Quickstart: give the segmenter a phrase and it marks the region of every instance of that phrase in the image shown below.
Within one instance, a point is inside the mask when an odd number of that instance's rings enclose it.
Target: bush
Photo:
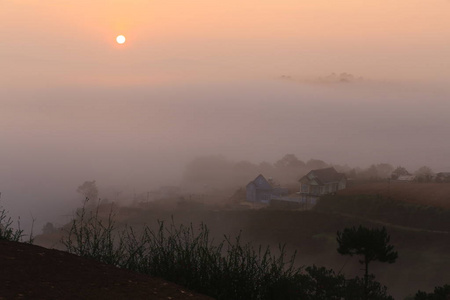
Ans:
[[[344,299],[349,300],[355,300],[366,299],[364,293],[364,289],[365,279],[357,277],[347,281],[346,283]],[[383,286],[378,282],[374,280],[374,275],[369,276],[367,291],[367,300],[393,300],[395,299],[387,294],[387,287]]]
[[[254,247],[241,241],[241,234],[234,238],[226,237],[216,244],[210,237],[208,227],[204,223],[195,228],[192,224],[176,226],[173,221],[167,225],[164,221],[158,221],[156,231],[146,226],[138,234],[131,226],[119,230],[116,226],[112,209],[106,220],[101,220],[97,209],[92,211],[82,208],[78,211],[66,236],[62,241],[69,252],[120,267],[163,278],[217,299],[285,299],[289,300],[346,299],[347,295],[351,296],[349,289],[361,288],[361,281],[346,281],[343,275],[336,275],[334,271],[313,266],[305,269],[294,266],[295,254],[288,258],[284,246],[279,246],[278,255],[273,255],[268,247]],[[370,299],[392,299],[379,292],[380,297]]]
[[[434,292],[432,293],[427,293],[422,291],[418,291],[415,296],[413,300],[446,300],[450,299],[450,285],[445,285],[441,287],[435,287]]]
[[[20,222],[18,222],[18,229],[16,229],[12,228],[13,221],[9,216],[8,218],[8,213],[4,208],[0,206],[0,240],[3,240],[19,242],[23,242],[23,238],[27,235],[24,234],[24,229],[23,231],[20,227]],[[32,229],[31,227],[31,232],[29,238],[26,242],[31,243],[33,242],[33,238]]]
[[[358,277],[346,280],[342,274],[335,274],[334,270],[313,266],[306,268],[308,279],[307,288],[308,286],[307,297],[301,299],[316,300],[358,300],[365,299],[365,280]],[[387,295],[387,288],[374,280],[374,276],[369,276],[368,281],[368,287],[367,300],[394,300],[391,296]]]
[[[279,299],[279,295],[283,295],[283,299],[302,299],[297,296],[303,288],[302,283],[305,275],[301,273],[302,269],[293,267],[295,255],[287,260],[284,247],[280,245],[279,256],[272,255],[269,248],[260,247],[256,250],[249,244],[242,244],[240,235],[233,239],[226,237],[219,244],[214,244],[209,235],[209,230],[205,224],[201,224],[197,230],[192,225],[186,226],[175,226],[173,220],[171,224],[167,225],[162,221],[158,221],[158,230],[152,230],[146,225],[139,236],[130,226],[120,230],[116,226],[112,211],[106,221],[100,219],[98,209],[90,212],[84,207],[77,212],[66,237],[62,241],[68,252],[94,259],[123,268],[161,277],[165,279],[220,299]]]

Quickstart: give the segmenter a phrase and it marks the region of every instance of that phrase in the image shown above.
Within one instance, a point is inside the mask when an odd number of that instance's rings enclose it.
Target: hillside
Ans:
[[[435,286],[450,283],[450,274],[446,271],[450,269],[450,239],[447,233],[429,231],[390,224],[384,224],[359,217],[338,214],[309,211],[288,211],[264,209],[256,210],[211,210],[206,208],[200,209],[145,210],[129,208],[122,208],[123,214],[119,213],[122,222],[138,228],[143,224],[155,225],[157,219],[171,222],[172,216],[176,223],[188,224],[191,222],[196,226],[202,222],[207,224],[215,241],[222,240],[224,234],[232,236],[242,231],[242,239],[256,247],[260,245],[270,245],[275,252],[280,244],[286,244],[287,251],[292,254],[297,251],[296,261],[298,266],[310,266],[314,264],[331,268],[348,276],[361,276],[360,266],[357,258],[351,258],[342,256],[337,253],[336,232],[347,227],[362,225],[369,227],[379,227],[385,225],[391,237],[391,242],[399,253],[399,260],[394,264],[373,263],[371,269],[377,280],[388,287],[388,292],[397,299],[403,299],[407,296],[414,294],[417,290],[432,291]],[[43,241],[40,237],[36,242]]]
[[[417,204],[435,206],[450,209],[450,184],[446,183],[419,183],[413,182],[409,183],[395,182],[396,181],[389,182],[374,182],[357,184],[353,184],[348,188],[338,192],[339,195],[369,195],[378,194],[386,197],[390,197],[396,200]]]
[[[356,210],[350,214],[342,212],[277,210],[268,208],[258,209],[250,209],[239,206],[219,206],[186,201],[172,201],[156,203],[148,203],[141,207],[116,207],[114,212],[118,227],[126,224],[139,229],[145,224],[150,226],[157,225],[156,220],[186,224],[192,223],[195,227],[202,222],[207,225],[215,241],[221,241],[225,235],[234,236],[242,232],[242,239],[255,247],[269,245],[274,250],[284,243],[290,254],[297,250],[296,262],[298,266],[310,266],[314,264],[331,268],[348,276],[362,276],[357,258],[343,257],[337,253],[336,232],[348,227],[362,225],[369,227],[386,226],[392,242],[399,254],[399,260],[393,265],[374,263],[371,270],[375,275],[377,280],[388,287],[388,292],[397,299],[403,299],[409,295],[413,295],[417,290],[432,291],[435,286],[442,285],[450,282],[450,247],[449,230],[443,221],[438,230],[433,229],[434,224],[428,224],[431,229],[421,226],[419,222],[413,222],[418,213],[438,214],[442,217],[447,215],[447,210],[437,211],[427,208],[432,205],[446,207],[445,199],[450,193],[446,184],[402,184],[392,183],[389,191],[387,183],[373,183],[354,186],[342,191],[335,197],[354,198],[359,195],[369,195],[368,200],[376,201],[393,198],[394,203],[385,200],[386,205],[396,205],[396,201],[402,200],[407,203],[422,204],[424,208],[420,209],[406,205],[407,213],[413,212],[410,218],[406,215],[396,217],[395,211],[384,211],[382,206],[371,215],[359,214]],[[38,236],[35,243],[51,247],[60,247],[57,242],[63,232],[59,231],[52,236]],[[100,207],[100,213],[106,218],[109,214],[109,207]],[[423,197],[432,193],[432,197]],[[407,225],[412,222],[414,226]]]
[[[158,300],[177,299],[182,300],[193,299],[206,300],[212,298],[194,293],[172,283],[156,278],[120,269],[91,260],[86,259],[61,251],[48,249],[28,244],[0,240],[0,264],[2,269],[0,273],[0,299],[106,299],[110,300],[117,299],[147,299]]]

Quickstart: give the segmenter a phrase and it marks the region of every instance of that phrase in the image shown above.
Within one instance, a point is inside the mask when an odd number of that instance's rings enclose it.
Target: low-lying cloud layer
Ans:
[[[86,180],[96,180],[101,188],[142,192],[164,184],[176,185],[180,182],[186,163],[198,156],[219,154],[236,161],[245,160],[255,163],[266,161],[273,162],[288,153],[293,153],[300,159],[319,158],[331,163],[365,167],[373,163],[385,162],[414,169],[427,164],[436,171],[449,170],[450,145],[448,116],[450,112],[449,91],[432,87],[359,81],[341,85],[315,85],[274,80],[264,82],[185,85],[151,87],[38,89],[26,92],[5,88],[0,91],[0,126],[1,152],[0,189],[3,205],[26,218],[29,211],[38,219],[46,218],[52,207],[61,214],[80,204],[75,189]]]

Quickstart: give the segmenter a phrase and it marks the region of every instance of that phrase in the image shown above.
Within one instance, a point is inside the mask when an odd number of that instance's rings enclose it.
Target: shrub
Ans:
[[[18,229],[14,229],[11,227],[13,222],[10,217],[7,216],[7,213],[5,209],[1,209],[0,212],[0,240],[16,241],[20,241],[22,238],[24,234],[23,235],[23,230]]]
[[[84,207],[77,212],[66,237],[62,241],[68,252],[94,259],[123,268],[127,268],[139,272],[161,277],[200,292],[210,295],[219,299],[279,299],[279,295],[283,295],[283,299],[302,299],[298,297],[302,288],[302,279],[306,278],[301,269],[294,267],[294,254],[290,259],[286,259],[286,251],[282,245],[279,249],[279,255],[273,255],[268,247],[255,249],[249,244],[242,243],[240,235],[233,239],[227,236],[220,242],[216,244],[209,236],[209,230],[205,224],[201,224],[197,230],[192,224],[176,226],[173,221],[168,225],[162,221],[158,221],[158,230],[152,230],[148,226],[144,227],[141,234],[137,234],[133,228],[129,227],[119,230],[114,221],[112,209],[106,221],[99,218],[98,209],[90,212]]]
[[[435,287],[434,292],[432,293],[427,293],[422,291],[418,291],[415,296],[413,300],[446,300],[450,299],[450,285],[447,284],[441,287]]]
[[[25,241],[23,239],[26,235],[24,234],[24,230],[20,228],[20,222],[18,222],[18,229],[14,229],[12,226],[13,222],[11,218],[9,216],[8,218],[8,213],[4,208],[0,206],[0,240],[5,240],[10,241],[21,242]],[[31,232],[29,236],[28,243],[33,243],[33,228],[31,228]]]
[[[208,228],[204,223],[195,228],[192,224],[187,226],[183,225],[176,226],[173,220],[168,224],[162,221],[157,222],[158,227],[154,230],[146,225],[138,234],[132,227],[117,228],[112,209],[105,221],[100,219],[98,209],[89,211],[84,207],[77,212],[66,237],[62,241],[69,252],[94,259],[120,267],[163,278],[217,299],[285,299],[289,300],[346,299],[347,295],[353,295],[348,291],[348,286],[354,290],[356,285],[361,291],[362,286],[360,281],[346,281],[343,275],[336,275],[333,270],[315,267],[302,268],[294,266],[295,254],[288,258],[284,245],[280,245],[276,255],[272,254],[269,247],[253,247],[248,243],[243,243],[240,234],[233,238],[226,236],[219,242],[214,242],[210,237]],[[380,293],[381,297],[372,299],[392,299]]]

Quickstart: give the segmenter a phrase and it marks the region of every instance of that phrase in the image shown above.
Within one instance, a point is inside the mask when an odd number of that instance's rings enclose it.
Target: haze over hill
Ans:
[[[0,83],[0,186],[2,204],[15,216],[21,215],[23,223],[32,216],[43,222],[51,215],[63,215],[80,204],[76,187],[86,180],[96,180],[103,196],[147,191],[160,185],[176,185],[180,181],[185,165],[196,156],[221,154],[233,161],[272,162],[291,152],[303,161],[316,157],[330,163],[364,167],[370,164],[383,162],[404,166],[412,171],[425,164],[437,172],[449,170],[450,96],[448,73],[449,66],[450,12],[448,1],[390,0],[304,1],[282,0],[177,1],[105,0],[77,1],[22,0],[18,1],[0,1],[0,32],[2,37]],[[120,45],[115,42],[118,35],[126,36],[126,43]]]
[[[328,163],[365,167],[373,163],[385,162],[406,167],[412,170],[427,164],[435,171],[449,171],[450,141],[446,138],[450,132],[448,89],[432,86],[368,81],[326,84],[309,84],[293,81],[275,79],[264,81],[166,85],[116,88],[80,87],[28,89],[0,88],[0,135],[2,146],[0,185],[2,204],[14,214],[27,218],[31,214],[42,222],[55,212],[60,215],[81,204],[75,191],[77,186],[86,180],[96,180],[104,194],[144,192],[162,185],[179,185],[185,165],[197,156],[221,154],[233,161],[246,160],[256,164],[265,161],[272,163],[287,153],[294,153],[301,161],[319,157]]]

